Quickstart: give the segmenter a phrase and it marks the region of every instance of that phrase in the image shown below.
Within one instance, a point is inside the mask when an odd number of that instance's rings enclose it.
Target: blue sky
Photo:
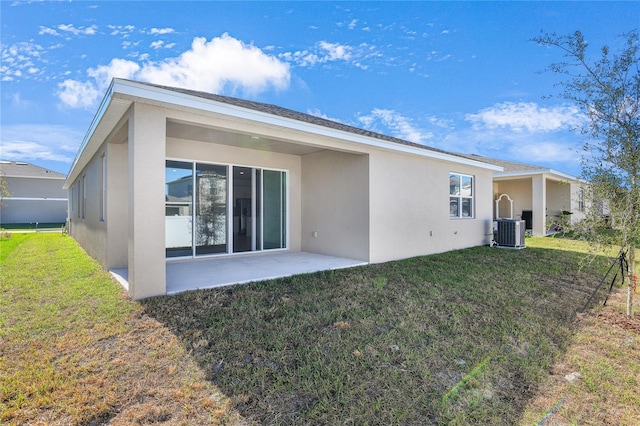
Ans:
[[[580,153],[585,137],[570,130],[584,120],[574,107],[556,96],[558,75],[539,72],[562,56],[560,51],[536,45],[529,40],[544,31],[568,34],[580,29],[596,53],[605,44],[615,48],[622,40],[616,35],[640,27],[640,2],[247,2],[1,1],[1,83],[0,159],[21,160],[66,173],[112,77],[120,77],[234,96],[278,105],[445,150],[536,164],[580,176]]]

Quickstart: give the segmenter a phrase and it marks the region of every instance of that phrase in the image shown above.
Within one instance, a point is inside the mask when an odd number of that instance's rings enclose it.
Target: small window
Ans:
[[[449,179],[450,193],[450,218],[474,218],[474,204],[473,200],[474,194],[474,179],[472,176],[453,173],[450,173]]]
[[[81,216],[84,220],[86,217],[86,175],[82,175],[81,186]]]
[[[585,211],[584,196],[584,191],[581,187],[579,190],[578,188],[578,201],[577,199],[578,207],[578,211],[583,212]]]
[[[106,157],[104,153],[101,156],[101,167],[100,172],[101,170],[100,181],[100,220],[105,222],[106,216]]]
[[[77,203],[77,207],[76,211],[77,215],[77,218],[81,218],[81,208],[82,188],[82,181],[78,181],[76,185],[77,193],[77,198],[76,196]]]

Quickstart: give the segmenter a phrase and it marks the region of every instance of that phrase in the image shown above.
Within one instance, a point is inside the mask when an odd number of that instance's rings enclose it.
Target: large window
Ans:
[[[450,173],[449,179],[450,191],[450,218],[472,218],[474,215],[473,201],[474,193],[474,180],[472,176],[453,173]]]

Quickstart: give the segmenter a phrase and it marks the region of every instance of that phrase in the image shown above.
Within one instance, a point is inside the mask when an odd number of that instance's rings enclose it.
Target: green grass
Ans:
[[[65,234],[11,234],[0,239],[0,424],[243,424],[252,421],[262,424],[535,424],[550,414],[563,424],[617,423],[631,425],[640,422],[640,400],[637,393],[640,358],[640,338],[620,320],[616,295],[605,310],[594,310],[592,314],[575,316],[609,264],[605,257],[586,257],[586,245],[566,239],[528,239],[526,250],[504,250],[482,247],[339,271],[331,271],[221,289],[191,292],[134,303],[124,296],[121,288]],[[574,370],[582,374],[582,381],[569,385],[563,377]]]
[[[482,247],[346,270],[319,273],[217,290],[198,291],[143,301],[148,313],[164,322],[193,353],[210,380],[228,394],[242,414],[263,424],[515,424],[541,381],[567,348],[574,333],[575,311],[582,307],[607,265],[602,257],[585,264],[583,253],[532,247],[560,243],[531,239],[531,247],[524,250],[501,250]]]
[[[220,392],[205,382],[201,372],[170,333],[158,323],[145,316],[141,306],[126,299],[122,289],[70,237],[55,233],[12,234],[0,237],[0,402],[0,424],[97,424],[111,420],[121,424],[144,424],[163,418],[186,424],[219,424],[231,417],[222,398],[211,398]],[[188,404],[197,404],[199,408],[186,410]]]

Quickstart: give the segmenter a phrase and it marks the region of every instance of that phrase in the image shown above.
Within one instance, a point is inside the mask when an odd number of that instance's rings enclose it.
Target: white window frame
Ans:
[[[233,221],[228,219],[227,242],[227,251],[223,253],[204,254],[196,255],[195,250],[195,246],[192,242],[192,254],[188,256],[165,257],[166,261],[171,262],[187,258],[202,258],[224,256],[239,256],[269,252],[284,251],[289,251],[291,246],[290,236],[291,232],[290,211],[290,177],[291,171],[287,169],[232,163],[201,161],[188,158],[170,157],[166,157],[164,161],[176,161],[192,163],[193,172],[192,175],[195,178],[196,163],[216,165],[227,167],[227,194],[228,198],[227,207],[227,218],[233,218],[233,203],[230,201],[233,197],[233,167],[240,167],[251,168],[255,176],[256,169],[260,169],[260,181],[263,186],[264,180],[262,173],[266,170],[270,171],[281,172],[285,174],[285,187],[283,195],[285,198],[285,217],[284,230],[285,236],[284,241],[285,247],[269,249],[263,249],[264,242],[262,237],[259,247],[252,247],[252,251],[242,252],[234,252],[233,241]],[[256,219],[252,223],[252,234],[256,235],[256,220],[263,220],[263,204],[260,202],[260,206],[256,206],[255,213],[252,209],[252,214],[256,214]],[[195,235],[195,220],[192,220],[192,239]],[[255,188],[252,188],[252,197],[256,199]],[[192,215],[195,216],[195,204],[192,209]],[[192,202],[195,202],[195,190],[194,193]],[[255,181],[255,177],[252,180],[252,187]],[[262,233],[264,227],[261,225]]]
[[[449,172],[449,215],[450,219],[471,219],[475,218],[475,176],[456,172]],[[462,182],[463,178],[468,178],[471,182],[470,195],[463,194],[462,189]],[[463,210],[462,205],[464,200],[468,200],[470,205],[471,210],[470,215],[466,216],[463,215]],[[459,185],[457,191],[453,190],[451,186],[451,180],[454,176],[458,178]],[[452,214],[451,209],[451,204],[454,199],[457,200],[457,214]]]
[[[82,194],[81,203],[81,217],[82,219],[86,219],[86,199],[87,195],[86,180],[86,174],[84,174],[81,179],[81,190]]]
[[[106,218],[106,159],[106,154],[102,152],[101,158],[100,156],[101,162],[100,189],[100,220],[105,222]]]

